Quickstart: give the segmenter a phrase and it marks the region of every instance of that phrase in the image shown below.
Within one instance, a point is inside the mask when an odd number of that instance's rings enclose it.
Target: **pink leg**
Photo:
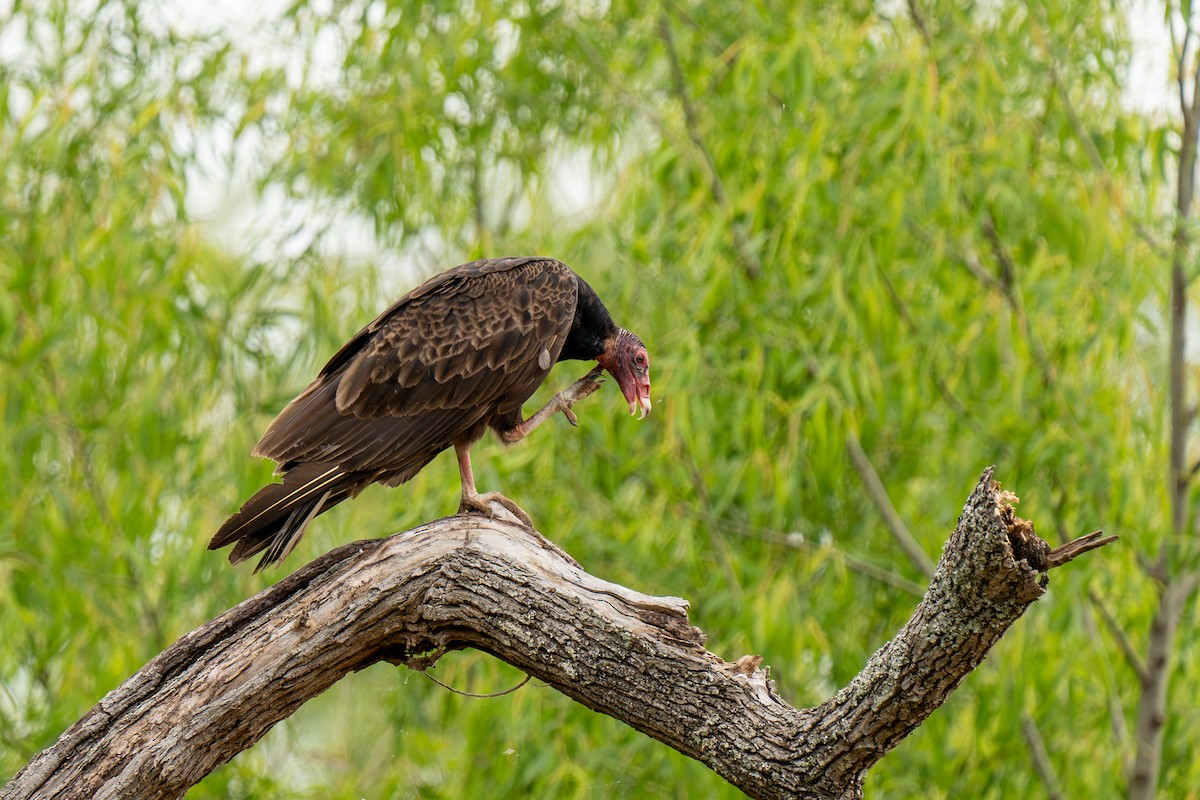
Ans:
[[[496,516],[491,504],[496,502],[513,515],[516,520],[530,529],[534,527],[530,517],[514,502],[498,492],[478,493],[476,489],[470,459],[469,446],[454,445],[459,466],[462,491],[459,513],[481,513],[490,517]]]
[[[598,380],[603,371],[602,367],[597,366],[586,375],[564,390],[558,393],[538,411],[511,430],[500,436],[507,443],[514,443],[522,439],[558,412],[562,412],[573,426],[578,426],[577,416],[572,412],[572,406],[599,389],[602,381]],[[460,457],[460,471],[462,462]]]

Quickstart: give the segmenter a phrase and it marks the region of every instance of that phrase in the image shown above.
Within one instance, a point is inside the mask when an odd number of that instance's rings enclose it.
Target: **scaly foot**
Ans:
[[[500,434],[502,441],[511,444],[521,440],[555,414],[561,412],[573,426],[578,426],[577,418],[572,410],[572,406],[598,390],[602,382],[599,378],[604,369],[598,366],[567,388],[553,396],[545,405],[530,417],[511,429]]]
[[[599,390],[603,381],[599,379],[603,371],[603,367],[597,367],[568,387],[557,394],[551,401],[557,411],[561,411],[573,426],[578,426],[577,418],[572,410],[572,406]]]
[[[460,505],[459,514],[477,513],[492,518],[496,518],[496,511],[491,504],[496,502],[518,522],[531,530],[534,528],[531,518],[514,502],[497,491],[467,496],[463,496]]]

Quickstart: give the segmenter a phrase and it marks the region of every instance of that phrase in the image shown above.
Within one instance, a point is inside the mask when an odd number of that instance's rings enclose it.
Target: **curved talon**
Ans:
[[[459,514],[479,513],[495,520],[496,515],[491,503],[495,502],[512,515],[519,523],[532,530],[534,529],[532,521],[528,514],[513,501],[498,492],[488,492],[467,497],[463,497],[459,509]]]
[[[568,420],[572,426],[578,427],[578,418],[572,410],[572,406],[599,390],[601,382],[598,378],[596,369],[577,381],[573,385],[556,396],[555,401],[558,408]]]
[[[599,390],[604,381],[600,377],[603,368],[597,367],[586,375],[552,397],[546,404],[530,417],[512,428],[499,433],[501,440],[510,444],[521,440],[547,420],[561,412],[572,426],[578,427],[578,418],[572,410],[573,405]]]

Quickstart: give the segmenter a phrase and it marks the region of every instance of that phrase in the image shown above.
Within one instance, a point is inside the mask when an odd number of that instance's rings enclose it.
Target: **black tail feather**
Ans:
[[[236,543],[228,558],[232,564],[237,564],[265,550],[263,557],[255,568],[255,573],[285,558],[299,542],[312,518],[354,495],[371,482],[371,476],[355,472],[348,473],[331,464],[302,464],[284,474],[283,482],[267,485],[245,502],[239,510],[222,525],[208,545],[211,551]]]

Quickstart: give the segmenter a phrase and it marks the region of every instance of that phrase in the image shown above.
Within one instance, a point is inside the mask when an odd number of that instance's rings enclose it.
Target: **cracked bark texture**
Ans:
[[[381,660],[421,669],[448,651],[469,647],[491,653],[595,710],[608,714],[698,760],[754,798],[859,798],[865,773],[936,709],[1047,585],[1045,571],[1112,540],[1093,534],[1052,551],[1012,509],[1013,495],[1000,491],[989,467],[970,496],[920,606],[896,637],[879,649],[852,682],[819,707],[798,710],[781,699],[757,655],[728,663],[703,648],[704,634],[689,623],[684,599],[649,596],[589,575],[541,535],[500,520],[460,516],[440,520],[394,536],[342,546],[177,641],[99,703],[0,790],[0,798],[173,798],[262,737],[272,726],[349,673]]]

